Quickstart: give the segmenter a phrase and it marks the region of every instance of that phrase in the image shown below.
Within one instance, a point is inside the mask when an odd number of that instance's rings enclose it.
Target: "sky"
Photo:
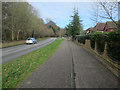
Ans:
[[[46,22],[47,17],[49,19],[50,19],[56,23],[59,27],[63,28],[69,24],[71,22],[72,18],[71,16],[73,15],[73,10],[74,6],[76,8],[78,8],[78,12],[81,20],[82,20],[83,28],[85,30],[90,27],[93,27],[94,26],[93,21],[89,18],[91,18],[91,11],[93,7],[93,4],[95,3],[91,2],[29,2],[38,12],[39,17],[40,17]]]
[[[94,18],[92,10],[93,11],[94,11],[93,8],[95,6],[95,2],[99,2],[97,1],[104,2],[116,2],[116,0],[16,0],[19,2],[23,2],[26,1],[34,7],[38,12],[38,16],[42,18],[44,21],[45,23],[47,18],[50,19],[56,23],[59,27],[64,28],[70,23],[72,19],[71,17],[73,14],[73,10],[75,8],[73,7],[78,8],[78,12],[81,20],[82,20],[83,29],[85,30],[91,27],[94,27],[96,23],[90,19],[93,18]],[[15,0],[3,0],[7,2],[12,2],[17,1]],[[100,19],[99,22],[104,22],[105,24],[106,20],[104,19]],[[107,21],[109,21],[108,19]]]

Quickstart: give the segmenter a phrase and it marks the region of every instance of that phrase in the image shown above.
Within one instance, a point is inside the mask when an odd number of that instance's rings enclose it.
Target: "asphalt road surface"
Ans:
[[[60,47],[47,61],[38,68],[27,78],[21,84],[18,88],[114,88],[118,88],[118,78],[110,71],[101,63],[93,56],[88,52],[83,49],[82,47],[77,45],[70,41],[64,40],[60,46]],[[108,90],[110,89],[106,89]]]
[[[56,38],[51,38],[37,42],[37,44],[33,44],[27,45],[25,44],[11,47],[5,48],[2,49],[2,64],[3,64],[9,61],[19,57],[33,51],[43,47],[47,45],[48,45],[56,40]]]

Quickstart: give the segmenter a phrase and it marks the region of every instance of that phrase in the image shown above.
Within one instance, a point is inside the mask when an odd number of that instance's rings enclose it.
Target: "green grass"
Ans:
[[[8,47],[15,46],[23,44],[25,44],[25,41],[27,40],[18,40],[20,41],[15,41],[5,42],[1,44],[0,45],[0,49],[2,47],[3,48]],[[38,38],[37,41],[40,41],[48,38],[50,37],[47,37],[43,38]]]
[[[44,47],[32,52],[21,57],[11,61],[2,65],[2,72],[3,70],[2,77],[2,88],[14,88],[18,87],[19,84],[27,77],[37,68],[47,60],[56,50],[57,49],[58,49],[60,45],[63,40],[62,38],[61,40],[57,40],[54,42],[50,44],[49,45]]]

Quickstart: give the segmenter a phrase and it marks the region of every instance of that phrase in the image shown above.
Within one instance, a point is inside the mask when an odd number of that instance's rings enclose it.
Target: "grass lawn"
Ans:
[[[0,49],[2,47],[3,48],[13,46],[24,44],[25,44],[26,40],[19,40],[21,41],[17,41],[5,42],[1,44],[0,45]],[[40,41],[48,38],[50,37],[45,37],[47,38],[38,38],[37,41]]]
[[[44,47],[32,52],[25,55],[21,57],[11,61],[2,65],[2,88],[14,88],[18,87],[20,83],[32,73],[36,68],[40,67],[40,65],[44,63],[59,47],[61,43],[63,40],[64,39],[59,40],[61,39],[57,40],[54,42]]]

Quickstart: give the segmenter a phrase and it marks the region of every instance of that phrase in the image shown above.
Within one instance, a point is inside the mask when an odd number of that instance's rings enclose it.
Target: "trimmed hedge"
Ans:
[[[96,47],[97,51],[101,54],[104,52],[105,44],[106,42],[107,46],[107,53],[110,58],[112,58],[112,60],[116,61],[120,61],[120,33],[117,31],[110,31],[112,32],[107,32],[103,33],[99,32],[95,32],[88,35],[81,35],[76,37],[76,38],[78,41],[79,42],[85,44],[85,40],[88,39],[90,39],[90,44],[92,49],[96,48],[95,47],[95,41],[96,43]]]
[[[108,57],[109,55],[112,59],[112,60],[116,61],[120,61],[120,33],[117,32],[119,31],[114,31],[109,33],[108,32],[107,39],[107,51]]]
[[[105,40],[105,35],[101,32],[98,32],[94,33],[90,35],[92,39],[91,47],[94,48],[95,48],[95,41],[96,43],[96,47],[97,51],[101,54],[104,52],[105,42],[106,38]]]
[[[79,43],[85,44],[86,36],[87,35],[79,35],[81,36],[76,36],[76,40],[77,39]]]
[[[89,35],[91,48],[94,49],[95,47],[95,35],[92,33]]]

